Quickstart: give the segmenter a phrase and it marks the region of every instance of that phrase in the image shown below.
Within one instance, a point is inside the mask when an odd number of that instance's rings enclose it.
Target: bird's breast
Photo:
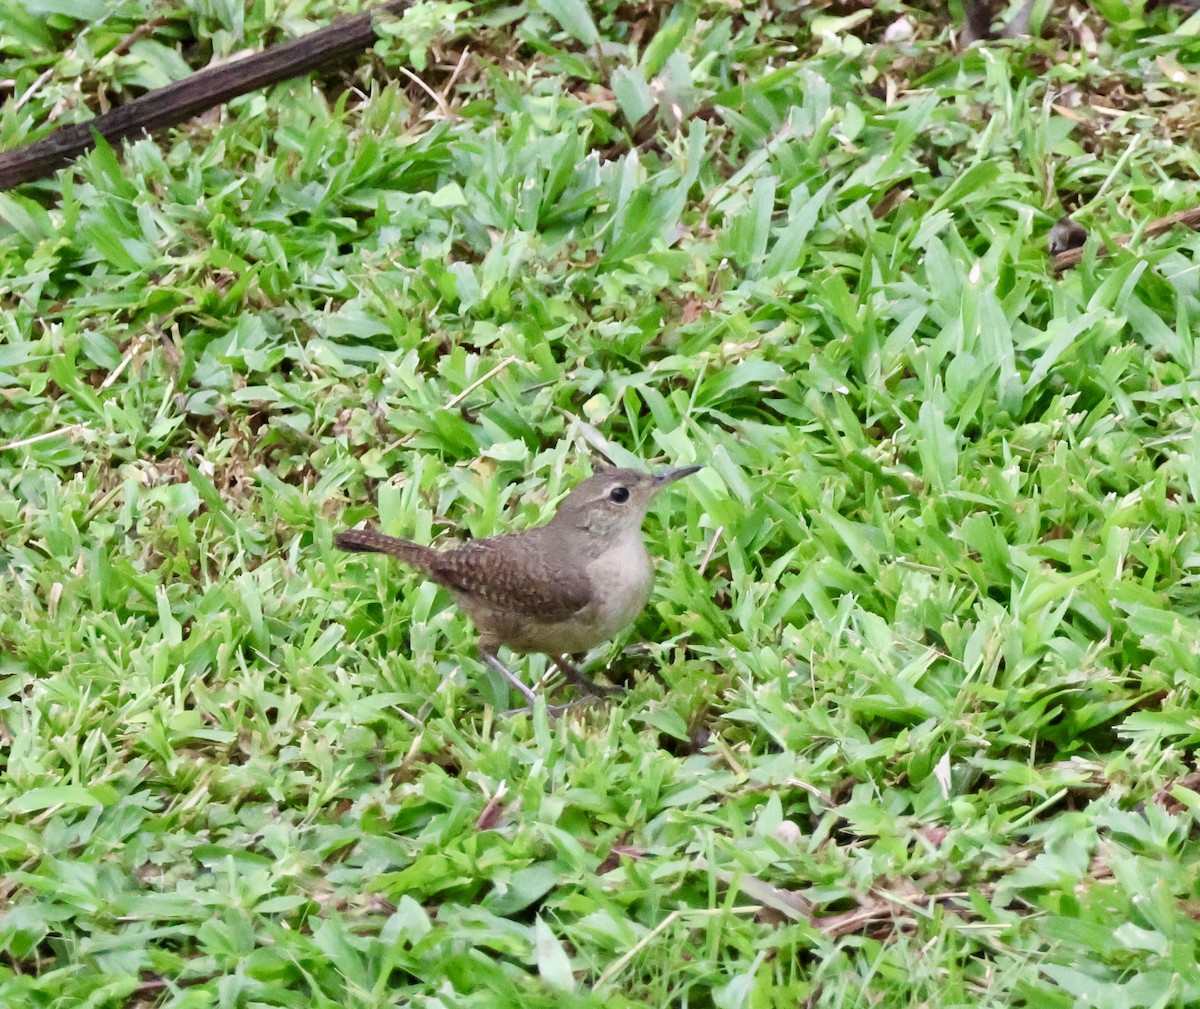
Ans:
[[[639,535],[634,539],[617,540],[610,548],[588,563],[586,571],[593,588],[593,598],[595,606],[594,619],[598,642],[611,637],[632,623],[644,608],[651,592],[654,571],[652,563]]]

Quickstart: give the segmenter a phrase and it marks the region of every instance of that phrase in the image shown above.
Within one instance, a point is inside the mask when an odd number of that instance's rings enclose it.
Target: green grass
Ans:
[[[359,63],[243,98],[160,138],[93,152],[53,178],[0,196],[0,1005],[55,1008],[469,1006],[1156,1007],[1200,1005],[1200,353],[1200,236],[1177,231],[1053,277],[1043,240],[1065,208],[1101,241],[1197,202],[1197,25],[1171,9],[1107,3],[1049,17],[1046,38],[953,52],[943,13],[892,2],[846,11],[813,5],[596,5],[424,6]],[[542,522],[604,451],[612,461],[707,465],[663,497],[646,526],[660,569],[652,603],[629,634],[591,657],[627,694],[560,719],[497,716],[515,701],[475,657],[473,631],[443,593],[386,561],[337,553],[332,534],[363,519],[425,542]],[[300,33],[341,7],[323,0],[182,5],[42,1],[0,6],[1,145],[12,146],[225,56]],[[150,36],[119,47],[140,22],[159,17]],[[513,664],[531,680],[547,669],[537,656]]]

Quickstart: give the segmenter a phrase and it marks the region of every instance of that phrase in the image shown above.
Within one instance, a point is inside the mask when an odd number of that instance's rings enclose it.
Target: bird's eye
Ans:
[[[616,503],[623,503],[629,500],[630,492],[625,486],[615,486],[610,492],[609,498]]]

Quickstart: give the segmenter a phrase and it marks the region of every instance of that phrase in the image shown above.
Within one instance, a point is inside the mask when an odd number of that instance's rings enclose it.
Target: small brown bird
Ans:
[[[442,551],[369,530],[350,530],[337,534],[335,544],[345,551],[386,553],[398,558],[431,580],[448,589],[479,630],[482,657],[532,704],[535,694],[500,662],[495,653],[501,644],[518,653],[544,652],[570,680],[592,693],[612,693],[587,679],[566,657],[586,651],[629,626],[647,604],[653,581],[653,565],[642,540],[641,524],[654,498],[661,489],[703,467],[689,466],[652,474],[625,468],[605,469],[578,485],[565,498],[548,524],[533,529],[474,540]]]

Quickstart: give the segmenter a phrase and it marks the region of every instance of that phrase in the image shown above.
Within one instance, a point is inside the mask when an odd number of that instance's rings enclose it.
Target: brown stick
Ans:
[[[0,191],[43,177],[93,146],[96,133],[111,143],[178,124],[199,113],[241,95],[308,72],[328,62],[364,50],[377,39],[372,20],[380,10],[397,16],[409,7],[415,0],[388,0],[377,7],[311,33],[231,62],[202,70],[185,79],[147,93],[86,122],[65,125],[38,140],[9,151],[0,152]]]
[[[1123,234],[1114,238],[1113,243],[1120,246],[1126,245],[1138,234],[1146,238],[1152,238],[1162,234],[1178,226],[1184,226],[1193,229],[1200,229],[1200,207],[1194,207],[1184,211],[1151,221],[1138,233]],[[1083,257],[1084,247],[1067,250],[1056,255],[1053,260],[1053,270],[1058,273],[1078,265]],[[1097,255],[1108,255],[1110,250],[1104,246],[1097,250]]]
[[[159,28],[170,24],[170,18],[163,16],[159,16],[140,24],[117,44],[111,51],[112,55],[117,56],[127,54],[137,42],[151,34]]]

